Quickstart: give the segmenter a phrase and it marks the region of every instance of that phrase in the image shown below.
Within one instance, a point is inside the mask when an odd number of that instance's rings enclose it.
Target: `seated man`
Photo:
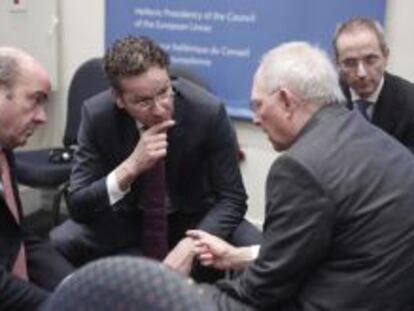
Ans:
[[[366,117],[371,122],[393,136],[414,153],[414,84],[402,78],[386,72],[386,67],[389,55],[389,51],[382,27],[378,22],[363,18],[354,18],[345,22],[338,27],[333,40],[337,67],[340,73],[341,85],[348,100],[349,108],[357,107]]]
[[[24,51],[10,47],[0,47],[0,171],[1,175],[0,184],[0,310],[38,310],[49,294],[62,279],[73,270],[73,266],[47,243],[27,232],[21,223],[23,215],[14,175],[13,158],[13,149],[26,143],[37,127],[46,121],[45,103],[50,89],[50,83],[47,73],[35,59]]]
[[[414,305],[412,290],[414,286],[414,159],[409,151],[392,137],[366,121],[358,112],[346,110],[334,67],[322,51],[305,43],[292,42],[280,46],[266,53],[255,75],[251,97],[254,110],[254,123],[262,128],[277,151],[286,151],[273,163],[268,176],[266,188],[266,210],[263,239],[256,259],[250,249],[234,247],[218,238],[199,230],[189,231],[188,235],[197,241],[196,250],[202,263],[220,268],[246,268],[236,279],[219,282],[215,288],[206,287],[220,310],[384,310],[391,311],[412,310]]]
[[[114,254],[139,253],[160,260],[168,253],[166,263],[184,273],[189,273],[193,259],[192,240],[185,237],[185,231],[191,228],[198,228],[227,239],[236,236],[244,244],[260,239],[260,234],[243,220],[246,209],[246,196],[236,157],[237,145],[235,134],[224,107],[216,97],[189,81],[181,78],[171,80],[168,73],[169,60],[167,54],[155,43],[147,37],[128,37],[115,42],[104,57],[104,68],[112,88],[88,100],[83,107],[81,124],[78,139],[79,148],[75,155],[75,165],[71,176],[69,209],[73,219],[66,222],[52,232],[51,238],[56,248],[77,266],[93,259]],[[239,226],[238,233],[234,233]]]

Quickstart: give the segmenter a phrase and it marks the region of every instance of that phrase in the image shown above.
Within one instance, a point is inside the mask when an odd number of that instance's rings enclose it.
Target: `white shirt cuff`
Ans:
[[[106,185],[109,199],[110,205],[112,205],[116,203],[122,199],[130,190],[130,186],[124,191],[121,190],[116,179],[114,172],[111,172],[106,179]]]
[[[250,246],[250,250],[253,261],[254,260],[258,257],[260,249],[260,245],[252,245],[254,246]]]

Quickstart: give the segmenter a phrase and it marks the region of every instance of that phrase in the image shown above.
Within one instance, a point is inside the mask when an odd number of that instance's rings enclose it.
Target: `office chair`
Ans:
[[[211,91],[206,81],[201,77],[195,73],[187,66],[175,64],[171,64],[169,69],[170,75],[172,79],[180,77],[190,81],[205,89],[210,92],[212,92]],[[239,147],[236,156],[239,162],[241,162],[245,160],[246,156],[245,157],[245,152]],[[240,144],[237,141],[238,145]]]
[[[120,256],[118,257],[110,257],[92,262],[81,268],[65,279],[55,290],[47,304],[45,311],[59,310],[64,311],[87,311],[110,311],[114,310],[125,311],[141,310],[152,311],[188,311],[192,310],[207,311],[217,310],[207,298],[201,296],[196,285],[191,285],[185,278],[158,262],[144,258]]]
[[[66,123],[63,141],[63,146],[36,150],[24,151],[19,151],[15,153],[16,176],[18,183],[35,188],[58,189],[53,199],[52,208],[52,225],[58,224],[60,220],[60,205],[62,198],[66,196],[68,183],[72,165],[73,155],[76,148],[77,134],[80,122],[80,114],[81,106],[86,99],[108,88],[108,83],[102,67],[102,62],[100,58],[93,58],[81,64],[76,71],[71,81],[68,94]]]
[[[180,77],[190,81],[207,90],[210,91],[209,87],[206,81],[201,77],[195,73],[189,68],[187,66],[175,64],[171,64],[169,68],[169,72],[170,76],[172,79]]]

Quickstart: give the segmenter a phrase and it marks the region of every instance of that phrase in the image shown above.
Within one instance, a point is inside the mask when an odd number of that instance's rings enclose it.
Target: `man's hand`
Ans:
[[[139,141],[130,156],[115,169],[115,174],[117,178],[118,184],[121,190],[125,190],[141,173],[149,169],[160,159],[166,156],[168,144],[167,141],[167,130],[175,124],[175,120],[167,120],[153,126],[144,132],[143,132]]]
[[[207,266],[211,266],[220,270],[225,270],[229,269],[238,270],[245,268],[253,259],[249,247],[235,247],[223,240],[206,232],[199,230],[189,230],[186,235],[194,240],[195,252],[202,265]]]
[[[194,257],[195,257],[194,247],[194,243],[192,239],[188,238],[183,238],[167,256],[163,262],[168,266],[174,270],[186,276],[190,274]]]

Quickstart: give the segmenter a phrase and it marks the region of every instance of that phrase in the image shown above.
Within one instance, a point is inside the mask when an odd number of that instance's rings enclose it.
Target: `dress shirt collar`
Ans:
[[[135,120],[135,123],[137,128],[140,134],[141,133],[144,131],[144,124],[137,120]]]
[[[365,100],[370,102],[374,104],[376,103],[379,97],[379,96],[384,84],[384,76],[383,76],[377,88],[369,97],[364,99]],[[351,98],[352,102],[353,102],[357,100],[361,100],[362,99],[351,87],[350,89]]]

